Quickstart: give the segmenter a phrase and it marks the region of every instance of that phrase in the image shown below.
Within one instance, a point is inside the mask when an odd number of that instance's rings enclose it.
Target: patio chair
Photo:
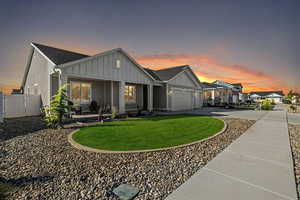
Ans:
[[[98,113],[98,121],[102,123],[105,121],[103,120],[108,118],[111,119],[112,117],[112,110],[110,105],[105,105],[107,106],[100,106]]]

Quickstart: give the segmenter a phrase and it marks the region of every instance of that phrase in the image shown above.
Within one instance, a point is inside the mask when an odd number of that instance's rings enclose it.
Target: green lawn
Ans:
[[[73,139],[77,142],[83,145],[99,149],[117,151],[154,149],[179,145],[189,143],[206,138],[215,134],[221,130],[224,126],[223,121],[214,118],[201,116],[165,116],[161,117],[146,118],[135,120],[130,120],[107,122],[102,125],[83,128],[73,135]]]

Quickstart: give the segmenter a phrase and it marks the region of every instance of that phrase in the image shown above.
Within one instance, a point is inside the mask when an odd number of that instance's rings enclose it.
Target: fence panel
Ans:
[[[4,118],[12,118],[19,117],[32,116],[39,115],[40,113],[41,100],[39,95],[4,95]]]
[[[0,90],[0,123],[4,122],[3,121],[4,115],[4,102],[3,98],[4,98],[3,94]]]

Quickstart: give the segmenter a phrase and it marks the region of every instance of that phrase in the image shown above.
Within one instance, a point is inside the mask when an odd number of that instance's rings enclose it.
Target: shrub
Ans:
[[[291,112],[296,112],[297,110],[297,106],[293,105],[289,105],[289,107],[288,107]]]
[[[274,106],[274,104],[273,106],[271,101],[266,99],[267,100],[263,100],[262,103],[262,104],[260,108],[262,110],[273,110]]]
[[[115,119],[117,115],[117,109],[113,106],[111,110],[112,114],[112,119]]]
[[[92,102],[91,100],[91,103],[89,107],[90,111],[93,112],[97,113],[99,109],[100,106],[99,106],[97,102],[93,100]]]
[[[46,117],[45,115],[45,120],[46,120],[49,127],[54,128],[63,127],[63,122],[62,124],[63,118],[70,110],[70,107],[68,103],[68,98],[66,94],[66,89],[67,85],[63,85],[65,86],[60,87],[57,94],[55,95],[54,96],[50,103],[50,107],[46,108],[45,111]]]

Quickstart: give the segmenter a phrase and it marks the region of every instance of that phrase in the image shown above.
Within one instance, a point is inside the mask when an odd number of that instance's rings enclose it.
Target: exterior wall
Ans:
[[[4,95],[4,118],[12,118],[28,116],[35,116],[40,115],[41,102],[41,98],[40,95]]]
[[[169,85],[180,86],[182,86],[192,88],[197,87],[196,85],[187,74],[187,72],[183,72],[174,79],[168,82]]]
[[[4,122],[3,121],[4,115],[4,96],[2,92],[0,90],[0,123]]]
[[[136,85],[136,94],[137,106],[138,104],[139,108],[143,108],[143,100],[144,102],[143,95],[143,85]]]
[[[166,110],[167,108],[167,91],[166,87],[164,87],[154,86],[153,89],[153,108],[156,110]]]
[[[104,55],[100,55],[82,62],[73,64],[62,68],[63,75],[69,76],[67,75],[74,76],[90,78],[105,80],[122,81],[133,83],[148,84],[152,83],[154,81],[122,53],[118,51]],[[117,68],[116,63],[117,60],[120,60],[120,68]]]
[[[46,106],[50,104],[50,71],[53,67],[53,64],[51,63],[36,50],[34,50],[34,51],[29,71],[27,77],[24,89],[24,94],[37,95],[41,95],[42,105]]]

